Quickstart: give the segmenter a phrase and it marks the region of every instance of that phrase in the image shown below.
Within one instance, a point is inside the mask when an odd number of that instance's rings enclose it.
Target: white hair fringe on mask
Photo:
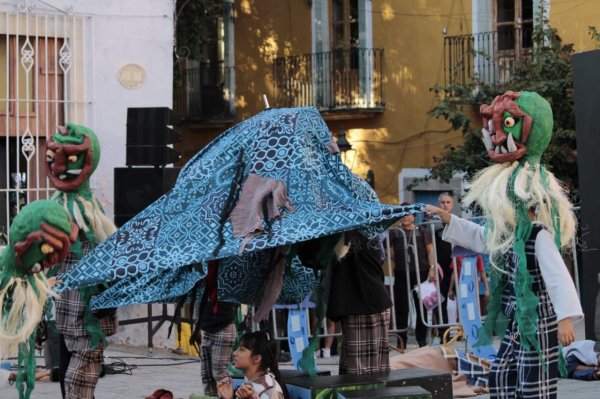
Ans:
[[[488,224],[487,245],[490,255],[500,255],[504,253],[512,246],[517,222],[514,207],[508,196],[510,179],[515,169],[519,166],[519,161],[511,163],[495,164],[480,171],[474,178],[469,191],[463,201],[463,205],[468,206],[475,204],[479,205]],[[516,176],[514,186],[514,194],[527,205],[528,209],[533,208],[537,209],[536,221],[543,223],[554,238],[556,233],[551,213],[553,201],[557,204],[561,243],[560,247],[565,249],[571,246],[577,229],[577,220],[573,211],[572,205],[560,183],[550,171],[545,171],[548,182],[547,188],[543,184],[540,164],[532,165],[525,163]],[[492,263],[495,256],[491,256]]]
[[[20,277],[12,277],[7,283],[2,291],[0,291],[0,309],[4,308],[7,297],[10,293],[12,305],[7,313],[2,315],[0,322],[0,359],[6,358],[16,347],[20,343],[26,342],[35,331],[42,317],[44,306],[48,297],[57,297],[57,294],[52,291],[47,279],[43,273],[36,273],[34,276],[22,278]]]
[[[73,217],[75,222],[82,231],[86,232],[91,229],[94,235],[95,243],[98,244],[102,242],[116,231],[116,227],[112,221],[105,215],[99,203],[95,197],[93,197],[91,202],[87,200],[78,194],[75,198],[78,203],[82,205],[85,215],[85,219],[78,206],[73,206]],[[67,193],[62,193],[63,199],[63,205],[68,214],[70,212],[68,205],[68,197]],[[52,198],[54,199],[60,196],[62,194],[59,192]]]

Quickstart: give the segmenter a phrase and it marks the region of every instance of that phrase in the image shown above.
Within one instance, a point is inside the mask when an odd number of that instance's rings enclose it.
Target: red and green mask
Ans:
[[[17,276],[30,275],[45,270],[63,261],[69,252],[71,244],[75,242],[78,232],[77,226],[71,222],[66,210],[58,204],[52,201],[43,200],[34,202],[24,207],[11,224],[9,245],[2,254],[2,267],[5,271]]]
[[[60,191],[67,192],[73,191],[88,186],[90,177],[98,165],[100,157],[100,146],[97,137],[93,131],[84,126],[68,123],[66,127],[60,126],[47,145],[46,158],[46,165],[49,178],[53,186]]]
[[[488,153],[493,162],[500,163],[518,161],[522,163],[528,162],[532,164],[540,163],[541,157],[551,140],[553,125],[552,111],[549,102],[535,92],[518,92],[508,91],[502,95],[495,98],[491,105],[483,104],[480,108],[480,113],[483,119],[482,138]]]

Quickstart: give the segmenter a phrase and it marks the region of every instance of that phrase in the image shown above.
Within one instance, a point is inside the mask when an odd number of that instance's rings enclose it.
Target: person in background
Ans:
[[[452,266],[453,262],[452,253],[452,245],[448,242],[443,240],[442,236],[445,224],[441,223],[436,227],[434,236],[436,247],[437,262],[440,266],[443,272],[443,278],[440,280],[439,285],[440,293],[443,298],[448,298],[449,289],[452,278]],[[439,193],[438,200],[439,209],[440,208],[447,212],[452,213],[455,203],[454,193],[450,191]],[[446,304],[445,302],[442,306],[442,318],[443,324],[448,324],[448,314]],[[440,328],[438,332],[439,336],[443,337],[447,328]]]
[[[401,330],[408,328],[410,308],[410,294],[412,290],[416,313],[416,324],[415,333],[417,342],[420,348],[427,345],[427,328],[424,324],[417,292],[412,288],[428,280],[433,281],[437,272],[435,265],[433,246],[431,236],[427,229],[422,229],[415,225],[415,217],[412,213],[401,218],[399,228],[392,228],[389,232],[390,245],[394,254],[395,270],[394,294],[395,300],[395,311],[397,328]],[[398,333],[407,344],[407,332]],[[405,248],[404,235],[407,239]],[[406,271],[408,267],[408,281]],[[415,255],[415,251],[418,256],[418,261]]]
[[[266,333],[258,331],[243,335],[241,339],[239,348],[234,353],[234,358],[233,363],[234,367],[244,372],[244,376],[245,382],[235,391],[233,387],[233,382],[231,377],[226,377],[220,380],[217,386],[219,397],[225,399],[283,399],[287,397],[287,392],[281,379],[276,359],[272,350],[272,346]]]
[[[600,341],[584,340],[577,341],[562,349],[567,364],[566,366],[569,378],[583,380],[587,381],[600,380]]]
[[[383,261],[383,247],[379,237],[368,239],[357,231],[345,232],[341,239],[347,248],[347,253],[334,262],[327,312],[327,317],[331,320],[341,322],[342,340],[339,368],[339,374],[351,374],[358,375],[389,371],[389,351],[388,332],[392,302],[384,284]]]
[[[333,336],[328,336],[323,339],[323,347],[321,350],[321,358],[331,358],[331,350],[335,337]],[[326,319],[327,334],[334,334],[336,331],[336,323],[330,319]]]
[[[214,396],[218,396],[217,386],[217,382],[223,379],[227,374],[227,366],[230,361],[237,335],[237,331],[234,322],[236,311],[235,304],[227,302],[218,301],[214,307],[207,294],[208,290],[205,290],[200,307],[200,318],[199,323],[201,338],[200,352],[201,364],[201,376],[205,395]]]

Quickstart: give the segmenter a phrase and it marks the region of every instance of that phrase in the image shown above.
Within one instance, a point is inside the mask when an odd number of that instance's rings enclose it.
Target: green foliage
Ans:
[[[214,39],[210,35],[207,24],[208,26],[214,18],[223,14],[223,0],[176,0],[175,36],[176,41],[175,48],[178,55],[193,59],[197,59],[201,57],[202,51],[202,46],[206,41]]]
[[[464,144],[460,146],[447,146],[443,154],[434,158],[435,165],[431,171],[431,176],[448,182],[455,172],[466,173],[468,180],[478,171],[491,164],[481,140],[481,121],[478,117],[474,122],[468,115],[477,115],[481,104],[490,104],[496,96],[508,90],[519,91],[527,90],[536,92],[549,101],[553,109],[554,121],[554,132],[552,140],[541,161],[570,189],[575,201],[578,196],[578,187],[575,131],[575,121],[571,59],[574,50],[572,44],[564,44],[556,30],[545,24],[543,28],[536,29],[533,34],[534,47],[531,56],[515,60],[509,79],[502,83],[490,84],[483,82],[475,82],[465,85],[454,85],[435,88],[438,94],[438,102],[429,114],[446,119],[454,129],[462,130],[464,137]]]
[[[180,61],[185,59],[194,60],[202,60],[203,54],[203,47],[207,43],[214,40],[214,33],[216,30],[211,28],[218,17],[223,15],[224,0],[176,0],[175,22],[174,69],[174,81],[175,87],[181,84],[181,80],[182,74]]]
[[[598,49],[600,49],[600,33],[595,26],[589,26],[588,28],[588,32],[593,40],[595,41],[597,50]]]

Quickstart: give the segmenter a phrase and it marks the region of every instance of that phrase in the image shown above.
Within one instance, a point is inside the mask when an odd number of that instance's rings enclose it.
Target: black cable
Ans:
[[[134,369],[138,368],[137,365],[129,365],[120,358],[111,358],[116,360],[111,363],[107,363],[103,364],[104,375],[112,375],[123,374],[132,375]]]

